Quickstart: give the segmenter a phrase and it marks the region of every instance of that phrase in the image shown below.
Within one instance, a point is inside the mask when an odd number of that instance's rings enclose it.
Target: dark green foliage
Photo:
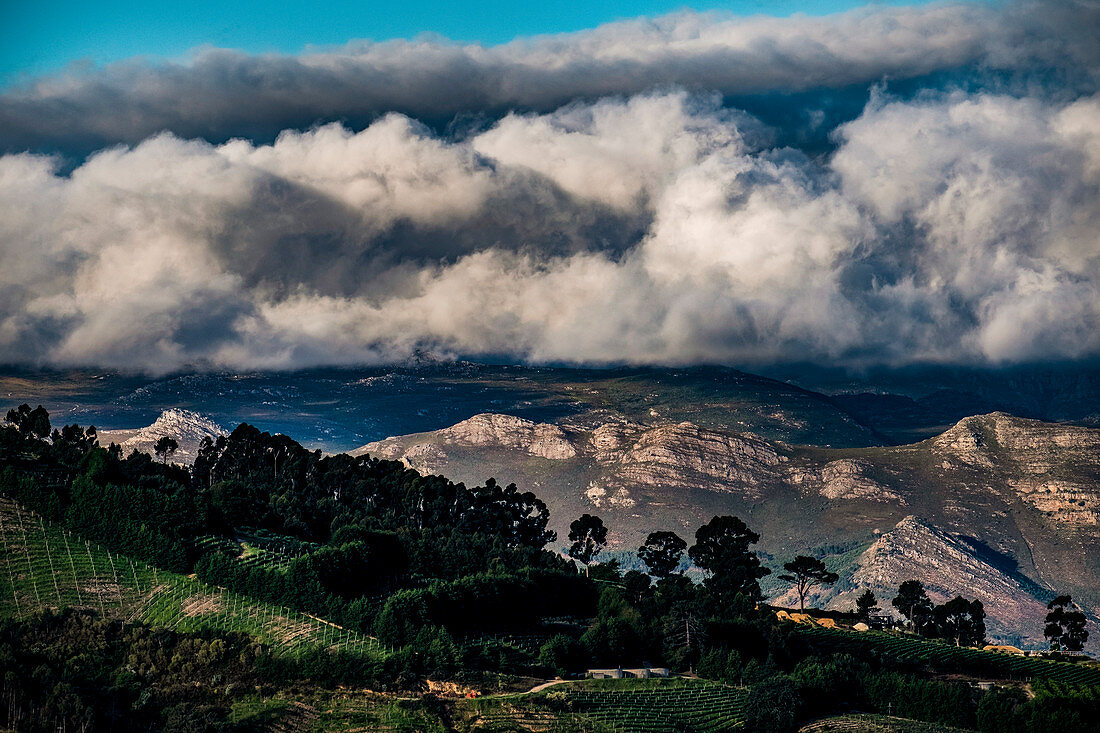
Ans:
[[[763,733],[788,733],[796,729],[801,701],[796,685],[788,675],[779,674],[768,677],[752,687],[746,705],[746,730]]]
[[[873,592],[867,588],[856,600],[856,613],[859,618],[866,621],[870,618],[871,614],[877,612],[878,608],[877,600]]]
[[[585,647],[582,643],[571,637],[563,634],[557,634],[541,647],[539,654],[539,661],[559,676],[565,677],[568,673],[583,671],[589,660],[589,656]]]
[[[645,635],[646,623],[642,615],[626,598],[621,589],[614,587],[605,587],[600,595],[597,619],[582,636],[581,641],[597,664],[616,666],[635,665],[640,663],[649,648]]]
[[[1080,608],[1074,603],[1069,595],[1062,595],[1052,599],[1048,605],[1049,611],[1045,619],[1044,636],[1049,639],[1050,650],[1081,651],[1088,639],[1087,620]]]
[[[606,544],[608,531],[601,519],[586,513],[571,523],[568,538],[571,543],[568,551],[570,556],[588,566]]]
[[[877,712],[965,728],[974,727],[974,706],[972,692],[968,685],[960,683],[946,683],[934,680],[927,680],[895,672],[879,671],[863,679],[863,692],[869,705]]]
[[[982,646],[985,642],[984,606],[979,600],[969,601],[959,596],[953,599],[933,609],[933,624],[936,636],[953,641],[956,646]]]
[[[1096,721],[1100,720],[1100,688],[1057,684],[1039,681],[1030,686],[1035,696],[1031,699],[1024,690],[1019,688],[998,689],[983,695],[977,706],[977,728],[984,733],[1089,733],[1096,730]]]
[[[712,647],[703,654],[697,666],[697,672],[700,677],[716,680],[732,685],[740,685],[743,681],[743,661],[739,652],[721,647]]]
[[[638,550],[638,556],[646,565],[651,575],[658,578],[664,578],[673,573],[679,565],[684,552],[687,547],[686,541],[673,532],[665,531],[658,531],[649,534],[645,542]]]
[[[8,411],[6,415],[6,421],[14,426],[23,436],[34,436],[43,440],[49,436],[51,427],[48,413],[40,404],[32,410],[27,404],[23,404],[16,408]]]
[[[227,721],[226,698],[215,693],[228,685],[242,690],[256,682],[256,665],[265,652],[241,635],[193,636],[102,620],[90,612],[67,611],[58,615],[50,613],[21,622],[9,621],[0,626],[0,666],[4,670],[0,685],[0,725],[21,731],[92,730],[144,731],[149,730],[241,730]]]
[[[162,462],[172,455],[179,447],[179,443],[173,438],[169,436],[163,436],[154,444],[154,451],[157,456],[161,458]]]
[[[816,558],[807,556],[798,556],[792,561],[784,564],[784,568],[789,574],[777,576],[781,579],[793,583],[800,600],[800,610],[804,610],[805,597],[810,587],[819,584],[831,584],[837,581],[840,577],[835,573],[828,571],[824,562]]]
[[[891,602],[901,615],[909,621],[910,629],[919,633],[924,633],[929,627],[932,621],[932,613],[933,605],[920,582],[916,580],[909,580],[901,584],[897,595]]]
[[[696,542],[688,552],[694,563],[710,574],[705,583],[716,607],[720,609],[734,601],[734,597],[740,594],[754,601],[762,600],[758,579],[770,574],[770,570],[762,565],[755,552],[750,551],[749,546],[759,540],[759,535],[749,529],[741,519],[731,516],[716,516],[707,524],[699,528],[696,533]]]

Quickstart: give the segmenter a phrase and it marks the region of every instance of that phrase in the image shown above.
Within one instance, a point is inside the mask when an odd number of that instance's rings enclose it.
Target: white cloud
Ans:
[[[943,67],[972,57],[993,43],[975,18],[1011,25],[1012,17],[981,6],[933,6],[916,9],[872,9],[828,19],[734,20],[687,14],[491,49],[397,43],[293,60],[217,56],[217,64],[271,65],[332,75],[344,86],[311,88],[305,100],[349,98],[359,72],[394,95],[451,94],[449,63],[480,84],[504,83],[506,94],[569,102],[558,109],[484,119],[465,133],[443,137],[403,114],[386,114],[357,132],[337,123],[279,134],[269,145],[238,138],[219,144],[162,133],[92,155],[69,172],[47,155],[0,156],[0,361],[170,369],[191,365],[267,368],[388,361],[422,348],[471,356],[499,354],[538,361],[669,363],[819,360],[843,364],[940,362],[989,363],[1097,357],[1100,346],[1100,95],[931,90],[901,98],[877,92],[861,115],[834,130],[831,154],[776,147],[758,121],[725,106],[714,90],[817,74],[815,83],[841,84],[887,68]],[[632,94],[632,79],[660,79],[667,67],[670,80],[692,68],[707,92],[678,89]],[[192,67],[124,77],[197,85],[213,60],[200,58]],[[54,102],[91,92],[83,81],[33,92]],[[401,67],[430,72],[418,86],[403,86]],[[198,93],[195,109],[218,118],[218,102]],[[615,92],[604,98],[577,99],[578,90]]]

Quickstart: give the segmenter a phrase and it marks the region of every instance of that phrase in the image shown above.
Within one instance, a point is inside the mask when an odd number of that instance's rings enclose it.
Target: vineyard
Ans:
[[[523,730],[540,731],[571,730],[616,733],[672,733],[678,731],[697,731],[701,733],[735,730],[743,724],[747,691],[704,680],[668,679],[647,680],[613,680],[559,685],[526,699],[518,697],[481,701],[480,730]]]
[[[376,639],[288,608],[262,603],[228,590],[200,582],[191,577],[167,572],[128,558],[62,530],[8,500],[0,498],[0,617],[21,617],[49,608],[89,608],[105,616],[186,632],[209,630],[245,633],[281,652],[295,652],[311,646],[377,656],[384,650]]]
[[[883,715],[861,714],[849,714],[821,719],[808,724],[799,729],[799,733],[963,733],[962,729],[931,723]]]
[[[959,672],[998,679],[1028,680],[1034,678],[1075,684],[1100,685],[1100,666],[1086,663],[1069,663],[1030,657],[1022,657],[908,637],[878,632],[857,632],[819,627],[798,628],[795,633],[817,646],[840,652],[866,651],[886,656],[898,661],[927,665],[938,672]]]

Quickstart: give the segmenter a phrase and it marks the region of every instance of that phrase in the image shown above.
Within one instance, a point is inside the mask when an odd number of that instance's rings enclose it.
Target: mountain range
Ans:
[[[773,571],[796,554],[820,555],[842,580],[808,598],[817,605],[848,609],[861,589],[872,588],[886,607],[901,580],[918,577],[937,601],[959,593],[985,602],[994,639],[1040,647],[1045,602],[1058,593],[1071,593],[1093,618],[1100,616],[1100,435],[1100,381],[1094,371],[1020,370],[998,373],[929,371],[846,377],[817,369],[785,373],[786,381],[723,368],[605,370],[451,363],[425,359],[403,367],[282,373],[172,375],[156,378],[122,374],[8,372],[0,381],[11,402],[45,403],[55,422],[97,423],[102,441],[148,451],[160,435],[172,435],[182,444],[172,460],[189,463],[203,435],[215,436],[245,421],[272,432],[284,432],[309,447],[403,460],[418,469],[475,485],[493,477],[536,492],[551,508],[551,525],[563,546],[570,520],[587,511],[601,516],[610,528],[609,550],[625,560],[650,531],[669,528],[691,542],[696,528],[717,514],[736,514],[762,536],[757,548]],[[763,586],[776,603],[797,604],[774,572]]]

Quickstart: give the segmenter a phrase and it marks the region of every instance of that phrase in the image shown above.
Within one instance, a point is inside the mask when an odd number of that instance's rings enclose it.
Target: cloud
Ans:
[[[285,65],[284,87],[302,67],[344,80],[301,96],[361,104],[358,78],[428,104],[431,89],[441,110],[467,90],[482,111],[528,94],[526,111],[501,112],[446,135],[406,114],[387,110],[362,127],[332,122],[251,139],[206,140],[172,131],[146,135],[142,115],[133,116],[139,141],[102,150],[74,163],[41,152],[0,155],[0,362],[170,370],[193,366],[244,369],[389,362],[423,349],[470,357],[501,356],[538,362],[761,365],[806,360],[853,366],[920,363],[992,364],[1096,358],[1100,351],[1100,96],[1069,81],[931,86],[895,94],[876,85],[859,112],[837,126],[808,108],[801,116],[831,139],[830,151],[785,147],[783,132],[730,105],[730,89],[800,87],[871,79],[893,65],[916,73],[980,59],[985,74],[1000,43],[1017,43],[1016,63],[1049,70],[1048,58],[1069,48],[1047,32],[1068,23],[1054,12],[1039,29],[1017,27],[1032,7],[934,6],[915,9],[872,9],[826,19],[736,20],[686,14],[492,49],[396,44],[299,59],[229,57],[262,67]],[[202,57],[190,66],[117,68],[23,92],[65,108],[74,99],[120,100],[157,115],[159,95],[208,68]],[[255,101],[239,108],[269,125],[297,103],[261,83]],[[220,126],[223,107],[197,90],[188,116]],[[635,89],[633,80],[684,81],[685,69],[697,74],[686,88]],[[490,66],[502,91],[493,99],[460,84],[481,84]],[[44,117],[39,134],[49,138],[69,113]],[[1088,72],[1089,49],[1073,47],[1070,57]]]
[[[390,111],[439,124],[466,116],[498,118],[509,111],[548,112],[579,99],[591,100],[611,95],[633,95],[674,87],[739,96],[856,87],[952,72],[998,76],[1054,71],[1063,82],[1071,76],[1095,87],[1097,7],[1082,2],[1024,3],[1003,8],[979,3],[937,4],[908,7],[875,6],[823,18],[800,16],[785,19],[688,13],[612,23],[579,33],[532,38],[490,47],[433,40],[352,43],[341,49],[298,55],[249,55],[225,49],[201,49],[186,61],[131,60],[100,68],[78,68],[0,94],[0,151],[58,151],[77,155],[118,143],[135,144],[161,131],[220,143],[237,136],[270,142],[280,131],[339,121],[357,130]]]

